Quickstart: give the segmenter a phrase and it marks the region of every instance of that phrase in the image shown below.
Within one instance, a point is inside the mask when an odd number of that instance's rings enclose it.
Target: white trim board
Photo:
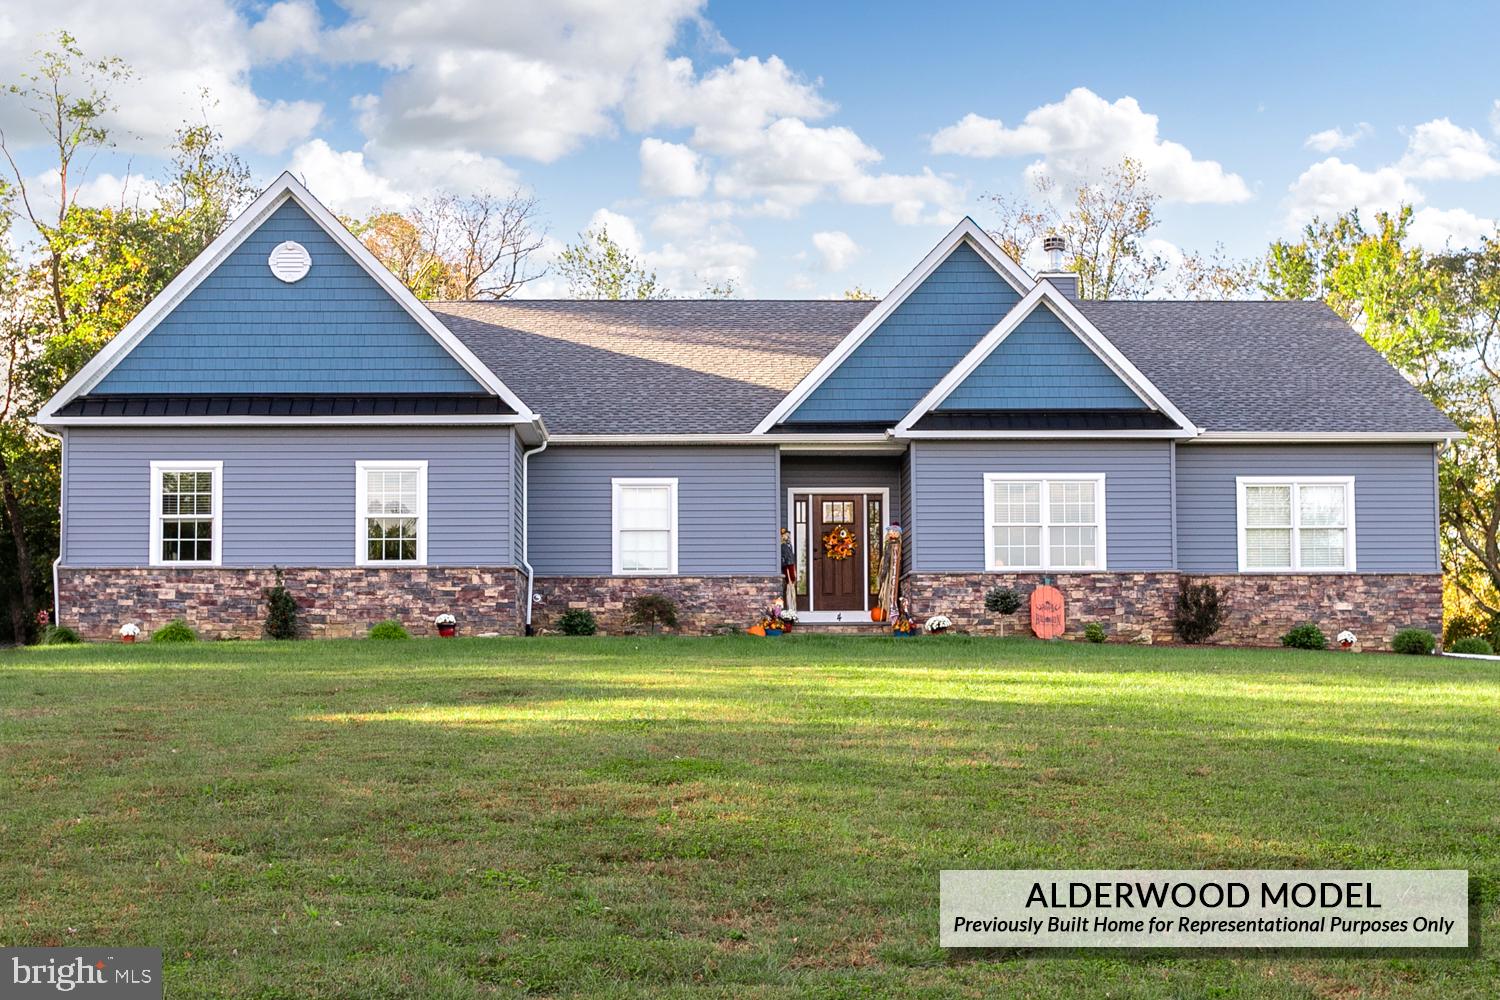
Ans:
[[[882,498],[882,518],[881,533],[882,543],[891,523],[890,487],[854,487],[795,486],[786,488],[785,527],[792,533],[795,546],[795,509],[794,498],[796,494],[819,495],[857,494],[864,495],[879,494]],[[805,611],[812,615],[824,615],[829,617],[803,619],[804,609],[798,607],[798,620],[827,623],[842,622],[844,614],[862,614],[867,616],[872,605],[869,590],[869,562],[867,553],[863,561],[863,591],[866,607],[849,611],[833,611],[819,612],[811,607],[814,600],[812,540],[810,536],[807,580],[808,584],[807,598],[809,606]],[[809,530],[813,523],[809,512]],[[868,530],[864,544],[868,545]]]
[[[363,567],[398,567],[423,566],[427,565],[428,503],[428,462],[424,460],[370,460],[355,461],[355,565]],[[416,558],[411,560],[368,559],[367,520],[372,517],[401,517],[405,515],[371,515],[368,510],[368,472],[384,471],[416,471],[420,512],[416,515]]]
[[[1045,305],[1118,377],[1149,407],[1166,415],[1178,426],[1181,432],[1169,432],[1168,436],[1196,435],[1202,432],[1114,346],[1102,332],[1083,315],[1071,301],[1050,282],[1040,280],[1006,316],[987,333],[895,426],[895,434],[912,433],[915,424],[950,395],[1028,318]],[[1123,435],[1092,432],[1096,436],[1119,436]]]
[[[612,575],[632,577],[664,577],[677,576],[679,571],[679,477],[612,477],[611,482],[611,553]],[[670,542],[669,547],[669,567],[665,570],[626,570],[622,568],[620,548],[620,512],[622,487],[667,487],[668,493]]]
[[[983,473],[984,563],[986,573],[1058,573],[1073,572],[1096,573],[1108,572],[1107,529],[1107,478],[1105,473],[1089,473],[1013,472],[1013,473]],[[1040,564],[1035,566],[993,566],[995,529],[993,505],[993,485],[1002,482],[1040,483],[1039,498],[1040,515],[1039,546]],[[1096,530],[1095,551],[1098,558],[1096,566],[1050,566],[1050,535],[1053,528],[1070,526],[1052,524],[1049,509],[1051,483],[1090,482],[1095,484]]]
[[[876,307],[785,396],[757,426],[752,433],[765,434],[800,405],[940,265],[959,244],[967,242],[987,263],[1023,296],[1038,284],[972,219],[966,216],[886,295]]]
[[[1357,573],[1356,522],[1356,476],[1309,476],[1292,474],[1279,476],[1273,475],[1238,476],[1235,480],[1237,571],[1245,575],[1272,574],[1338,575]],[[1342,485],[1345,490],[1345,565],[1338,567],[1301,567],[1300,532],[1305,528],[1300,524],[1299,501],[1300,487],[1305,485]],[[1246,515],[1247,511],[1246,487],[1258,485],[1291,486],[1289,531],[1290,535],[1290,565],[1285,567],[1247,567]],[[1318,526],[1308,526],[1308,530],[1317,530]]]
[[[73,399],[92,390],[131,350],[196,288],[273,213],[289,200],[301,207],[373,279],[482,386],[505,401],[527,423],[538,416],[492,372],[386,268],[289,172],[284,172],[194,260],[40,409],[33,421],[47,425],[60,424],[54,412]],[[121,418],[121,422],[135,423],[141,421]],[[311,417],[303,422],[321,423]]]
[[[148,565],[154,567],[219,567],[222,563],[222,543],[224,527],[223,502],[223,460],[152,460],[149,464],[151,477],[150,492],[150,517]],[[211,556],[210,561],[194,560],[166,560],[162,558],[162,474],[169,472],[205,472],[212,473]]]

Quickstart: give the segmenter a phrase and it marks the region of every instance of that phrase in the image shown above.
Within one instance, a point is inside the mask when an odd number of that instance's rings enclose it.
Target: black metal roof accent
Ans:
[[[832,433],[854,434],[863,433],[883,433],[892,425],[886,421],[840,422],[834,421],[785,421],[778,424],[769,431],[773,434]]]
[[[1125,431],[1174,429],[1178,426],[1163,413],[1151,410],[1078,409],[1074,410],[1017,410],[1007,411],[943,410],[930,412],[917,421],[912,429],[928,431],[998,430],[1003,431]]]
[[[490,414],[507,415],[516,412],[497,396],[486,394],[373,394],[351,395],[323,394],[91,394],[71,400],[57,412],[61,417],[192,417],[245,416],[288,417],[373,416],[437,416]]]

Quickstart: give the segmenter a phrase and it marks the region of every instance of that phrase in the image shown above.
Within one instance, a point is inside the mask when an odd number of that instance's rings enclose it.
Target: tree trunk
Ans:
[[[13,637],[18,644],[26,642],[29,638],[31,628],[35,621],[32,579],[32,567],[29,546],[26,540],[21,506],[16,495],[9,466],[2,451],[0,451],[0,493],[3,497],[6,518],[12,535],[17,562],[18,597],[21,614],[20,631]]]

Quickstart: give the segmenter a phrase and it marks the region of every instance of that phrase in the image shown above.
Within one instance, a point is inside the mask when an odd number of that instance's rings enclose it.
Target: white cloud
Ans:
[[[367,164],[364,153],[357,151],[336,151],[323,139],[315,139],[294,150],[289,170],[300,178],[313,194],[336,212],[357,216],[363,216],[382,209],[404,210],[413,200],[411,193],[399,189]]]
[[[685,146],[649,137],[642,140],[639,151],[641,166],[640,186],[645,193],[656,196],[694,198],[706,191],[709,180],[701,155]]]
[[[661,125],[693,128],[691,142],[695,147],[717,154],[746,153],[760,144],[762,131],[780,118],[819,119],[832,112],[834,106],[817,93],[816,86],[800,78],[775,55],[763,60],[756,57],[738,58],[697,78],[690,59],[678,58],[645,66],[637,74],[626,108],[626,124],[638,131]]]
[[[1492,145],[1476,131],[1458,126],[1445,117],[1417,125],[1409,138],[1407,151],[1397,166],[1410,177],[1424,179],[1469,181],[1500,173],[1500,160],[1495,159]]]
[[[593,214],[585,228],[588,232],[599,231],[606,232],[612,241],[631,254],[639,256],[643,253],[645,245],[641,232],[634,222],[628,217],[605,208],[600,208]]]
[[[1346,133],[1339,127],[1330,128],[1309,135],[1304,143],[1306,147],[1325,153],[1352,148],[1362,139],[1373,133],[1373,126],[1366,122],[1360,122],[1353,131]]]
[[[1492,132],[1500,136],[1500,99],[1496,99],[1493,103],[1489,117],[1489,121]]]
[[[363,150],[338,151],[322,139],[314,139],[294,150],[289,170],[304,180],[312,193],[336,211],[358,217],[382,210],[403,210],[424,196],[443,190],[464,194],[481,191],[503,194],[519,187],[517,175],[503,162],[465,150],[429,150],[407,149],[388,151],[372,145]]]
[[[1419,204],[1424,200],[1423,194],[1411,184],[1401,170],[1389,166],[1370,172],[1335,157],[1330,157],[1307,168],[1290,186],[1286,214],[1287,226],[1294,229],[1310,221],[1315,215],[1328,218],[1356,207],[1367,217],[1378,211],[1395,211],[1402,203]]]
[[[861,251],[860,247],[847,233],[840,231],[820,231],[813,234],[811,239],[814,247],[821,259],[819,264],[824,271],[837,272],[844,270]]]
[[[1453,249],[1478,246],[1481,237],[1496,235],[1496,220],[1479,217],[1464,209],[1438,209],[1429,207],[1414,211],[1409,230],[1412,240],[1428,250]]]
[[[1019,126],[1010,129],[1000,121],[971,113],[953,125],[939,130],[931,140],[931,152],[986,158],[1038,155],[1043,157],[1031,166],[1031,174],[1045,173],[1070,190],[1127,155],[1140,162],[1156,191],[1166,200],[1194,203],[1240,202],[1251,197],[1244,180],[1215,161],[1195,159],[1186,146],[1160,138],[1157,116],[1143,112],[1136,100],[1127,96],[1111,103],[1084,87],[1070,91],[1060,102],[1041,106],[1027,113]]]
[[[853,178],[840,186],[840,193],[844,200],[854,204],[869,205],[888,205],[896,222],[906,225],[930,223],[946,225],[954,223],[963,215],[963,206],[966,195],[965,189],[953,181],[924,168],[923,173],[916,175],[885,174]]]
[[[254,39],[256,29],[229,0],[154,0],[150,3],[121,3],[116,0],[63,0],[45,4],[9,4],[0,19],[0,67],[29,67],[36,49],[55,47],[55,32],[66,26],[88,58],[119,56],[134,70],[130,79],[108,86],[117,108],[108,118],[122,151],[161,154],[183,122],[207,119],[222,130],[227,146],[275,154],[308,136],[320,120],[322,104],[311,100],[271,101],[254,92],[250,73],[262,56]],[[15,102],[7,102],[0,123],[18,145],[41,138],[34,122],[16,109]],[[260,36],[265,41],[278,34],[273,26]]]
[[[652,233],[670,233],[671,237],[658,246],[651,246],[634,219],[610,209],[601,208],[592,215],[585,230],[606,229],[611,239],[637,258],[643,267],[656,273],[659,280],[673,295],[692,297],[706,285],[731,281],[742,294],[750,292],[750,270],[757,255],[756,249],[744,241],[739,229],[726,222],[719,221],[695,228],[685,225],[692,211],[662,225],[652,224]],[[710,205],[697,206],[705,210],[697,218],[706,220],[717,215],[717,207]]]
[[[880,160],[880,154],[866,144],[849,128],[810,126],[796,118],[785,118],[776,121],[758,135],[754,145],[741,151],[719,173],[715,180],[715,191],[721,196],[735,198],[763,198],[772,214],[785,214],[816,199],[829,186],[861,177],[865,165]]]
[[[259,61],[276,62],[296,56],[315,54],[319,47],[320,17],[315,5],[308,0],[283,0],[270,6],[260,20],[251,27],[249,33],[250,48]]]

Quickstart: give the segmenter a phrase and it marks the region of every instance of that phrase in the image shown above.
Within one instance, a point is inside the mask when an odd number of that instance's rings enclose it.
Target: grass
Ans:
[[[1500,931],[1500,674],[1494,662],[1290,651],[1155,649],[1004,640],[795,636],[790,638],[466,640],[51,647],[0,654],[0,945],[139,944],[165,948],[168,997],[452,997],[580,994],[595,997],[1494,997],[1500,969],[1491,946],[1467,955],[1075,956],[945,953],[937,947],[937,872],[944,867],[1468,867],[1483,937]]]

